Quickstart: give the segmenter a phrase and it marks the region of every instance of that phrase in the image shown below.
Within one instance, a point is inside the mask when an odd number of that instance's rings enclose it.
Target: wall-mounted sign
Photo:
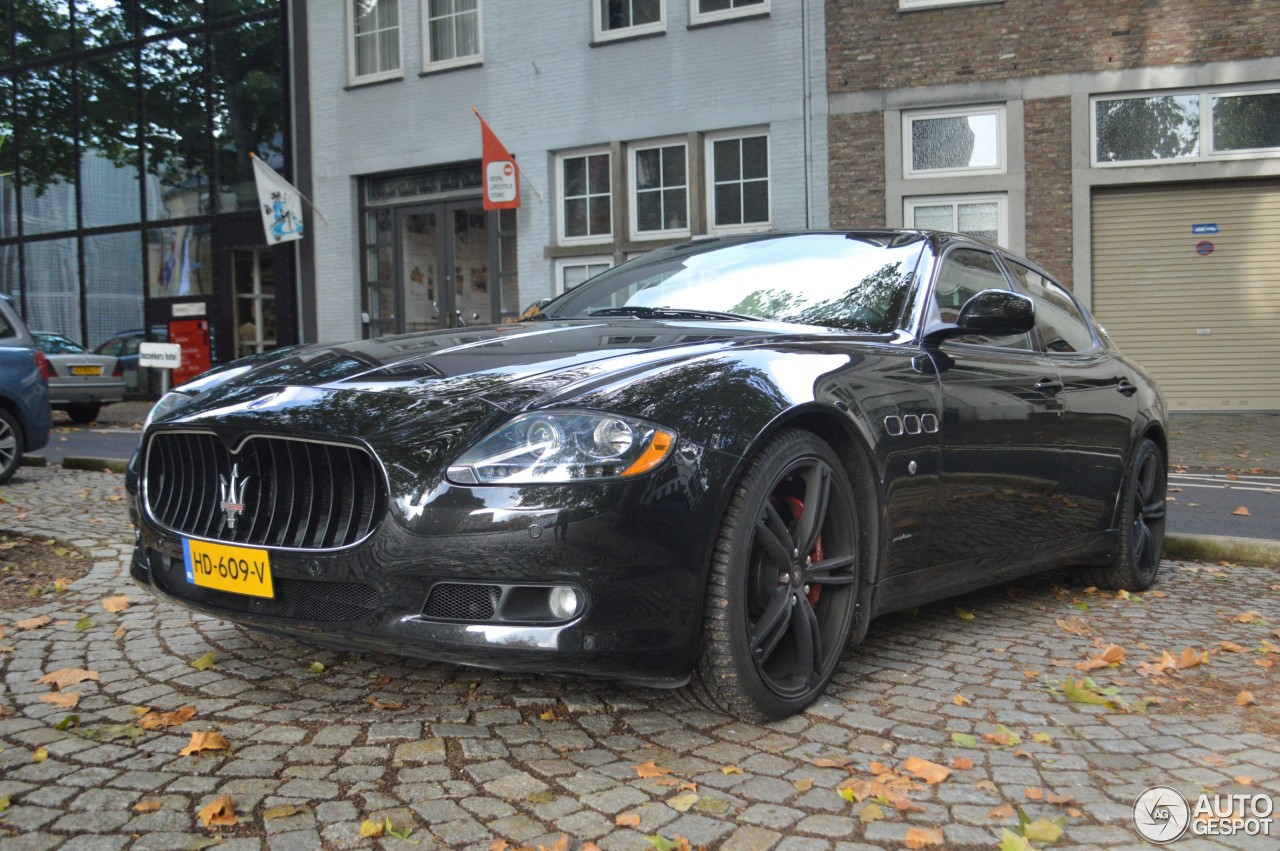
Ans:
[[[207,311],[205,302],[180,302],[172,304],[171,313],[172,317],[202,317],[206,315]]]
[[[180,367],[182,360],[182,345],[166,343],[142,342],[139,346],[139,358],[138,363],[140,367],[148,367],[168,369],[174,369]]]
[[[1202,256],[1207,256],[1214,252],[1215,247],[1213,243],[1207,240],[1204,240],[1197,243],[1196,248],[1197,253]]]
[[[1199,223],[1191,225],[1191,233],[1194,235],[1210,235],[1219,233],[1219,227],[1217,223]]]

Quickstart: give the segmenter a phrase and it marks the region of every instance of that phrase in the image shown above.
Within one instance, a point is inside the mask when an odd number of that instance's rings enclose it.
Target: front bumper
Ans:
[[[264,599],[199,588],[186,580],[182,538],[158,526],[134,503],[139,536],[131,568],[135,580],[183,606],[257,628],[332,646],[386,652],[486,668],[618,679],[653,686],[677,686],[688,680],[699,635],[709,547],[717,525],[719,498],[696,483],[724,478],[701,475],[707,462],[731,465],[730,457],[707,458],[700,450],[639,481],[529,489],[442,487],[414,506],[412,521],[393,508],[375,533],[359,545],[339,551],[269,550],[276,598]],[[555,585],[569,585],[585,594],[585,608],[564,622],[521,606],[503,606],[477,617],[465,607],[451,611],[436,604],[440,589],[498,589],[505,601],[509,589],[543,589]],[[528,505],[535,490],[539,504]]]

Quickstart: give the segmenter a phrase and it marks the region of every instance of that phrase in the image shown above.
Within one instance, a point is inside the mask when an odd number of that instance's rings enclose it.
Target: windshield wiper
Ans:
[[[674,318],[759,321],[760,317],[751,316],[734,313],[697,309],[664,307],[652,307],[634,305],[593,310],[588,316],[633,316],[643,318]]]

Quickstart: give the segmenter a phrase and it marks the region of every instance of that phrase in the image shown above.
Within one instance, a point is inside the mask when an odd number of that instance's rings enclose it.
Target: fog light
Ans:
[[[581,601],[579,594],[574,588],[566,586],[557,586],[551,590],[549,597],[549,606],[552,614],[558,619],[566,620],[573,617],[580,611]]]

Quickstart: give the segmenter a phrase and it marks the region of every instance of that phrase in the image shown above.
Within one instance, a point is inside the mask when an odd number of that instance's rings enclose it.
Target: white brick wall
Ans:
[[[769,17],[689,29],[689,0],[666,0],[667,31],[661,36],[592,46],[591,0],[482,0],[484,65],[422,76],[420,0],[401,0],[403,79],[349,89],[345,0],[307,0],[315,203],[329,220],[314,222],[319,336],[324,342],[360,337],[357,176],[480,159],[480,130],[470,107],[477,107],[519,161],[525,179],[517,218],[521,299],[529,301],[551,293],[552,264],[543,251],[555,238],[554,152],[575,147],[705,131],[764,125],[770,127],[773,224],[781,229],[828,224],[825,61],[822,0],[773,0]],[[802,2],[808,5],[811,88],[810,152],[812,171],[806,212]]]

